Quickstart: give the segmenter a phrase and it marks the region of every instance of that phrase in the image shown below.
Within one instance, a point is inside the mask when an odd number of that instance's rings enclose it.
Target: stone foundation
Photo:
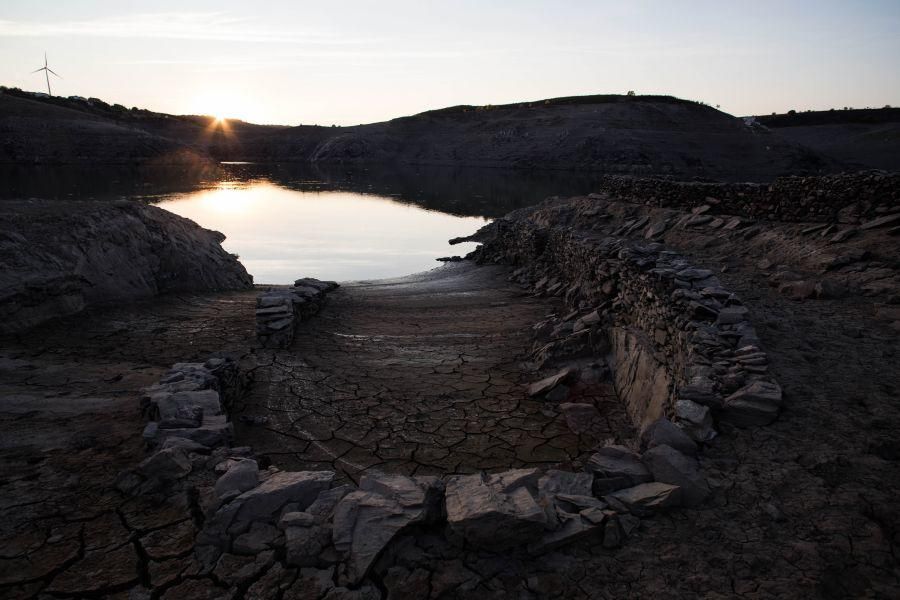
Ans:
[[[256,318],[257,322],[257,336],[262,346],[269,348],[288,348],[293,341],[296,325],[316,314],[325,301],[327,293],[337,288],[338,284],[334,282],[325,282],[310,278],[296,280],[293,287],[270,288],[257,298]]]
[[[793,222],[824,222],[843,221],[850,222],[856,218],[874,218],[896,210],[900,199],[900,174],[877,171],[870,171],[827,176],[782,177],[769,184],[747,183],[693,183],[662,179],[613,176],[605,177],[596,188],[599,195],[610,199],[632,202],[649,206],[690,211],[704,207],[711,214],[726,214],[752,218]]]
[[[743,425],[764,425],[776,419],[781,403],[781,391],[768,375],[768,359],[748,318],[749,312],[736,295],[725,289],[711,271],[692,267],[686,259],[654,242],[639,243],[620,238],[541,226],[528,219],[495,221],[494,236],[474,253],[478,260],[520,265],[513,278],[540,293],[562,296],[575,312],[571,316],[572,328],[586,316],[596,314],[590,329],[606,339],[601,348],[595,344],[594,353],[605,356],[613,370],[616,389],[636,427],[641,431],[663,415],[677,420],[676,403],[682,401],[683,412],[709,410],[714,416]],[[757,392],[762,386],[768,391],[764,394]]]
[[[200,364],[178,364],[146,393],[142,406],[153,419],[143,434],[154,454],[119,478],[118,489],[134,495],[185,492],[195,499],[198,525],[193,549],[200,575],[227,582],[254,598],[276,593],[277,584],[260,575],[296,568],[318,597],[383,598],[384,576],[398,565],[391,549],[403,538],[429,539],[489,560],[498,553],[538,556],[579,540],[592,539],[611,549],[620,546],[643,518],[676,507],[702,505],[714,491],[701,471],[698,453],[715,437],[714,418],[743,426],[767,423],[777,416],[781,390],[766,374],[766,361],[744,307],[709,271],[690,266],[685,259],[655,243],[635,244],[620,238],[583,235],[564,229],[544,228],[529,220],[497,221],[493,238],[477,252],[479,259],[523,265],[512,276],[538,293],[564,297],[573,312],[535,325],[535,357],[542,370],[554,370],[528,388],[529,395],[557,404],[574,433],[589,435],[597,409],[589,403],[572,401],[574,391],[613,385],[641,439],[633,445],[605,443],[583,463],[583,471],[524,469],[437,477],[366,472],[356,484],[341,484],[335,471],[285,471],[266,465],[247,448],[231,448],[231,428],[226,415],[228,390],[241,388],[235,365],[219,358]],[[299,279],[293,288],[268,291],[259,298],[257,313],[263,344],[283,347],[291,344],[295,323],[315,313],[333,284]]]

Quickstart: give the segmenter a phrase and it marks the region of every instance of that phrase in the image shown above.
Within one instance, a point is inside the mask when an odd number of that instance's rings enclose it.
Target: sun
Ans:
[[[187,106],[190,114],[205,115],[210,119],[209,123],[210,127],[219,127],[228,125],[236,120],[246,118],[247,113],[252,112],[253,105],[242,92],[223,88],[201,90],[196,96],[191,97]]]

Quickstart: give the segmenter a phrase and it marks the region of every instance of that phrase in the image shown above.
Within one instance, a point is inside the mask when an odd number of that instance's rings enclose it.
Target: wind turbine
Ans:
[[[49,80],[49,74],[53,74],[61,79],[61,76],[60,76],[48,67],[46,51],[45,54],[45,62],[43,67],[35,70],[32,74],[37,72],[44,71],[48,90],[48,95],[52,96]]]

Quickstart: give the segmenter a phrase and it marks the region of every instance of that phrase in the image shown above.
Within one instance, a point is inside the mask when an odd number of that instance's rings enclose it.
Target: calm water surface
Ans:
[[[468,253],[476,244],[464,243],[452,248],[447,242],[450,238],[469,235],[488,221],[482,217],[453,215],[398,202],[391,197],[347,191],[316,191],[285,188],[265,179],[248,182],[222,181],[212,188],[172,196],[158,203],[160,207],[191,219],[205,227],[223,232],[228,237],[223,244],[226,250],[237,254],[257,283],[287,283],[304,276],[344,281],[398,276],[430,269],[437,265],[435,259],[452,253]]]
[[[570,195],[590,193],[598,176],[558,172],[531,172],[485,169],[392,167],[328,167],[301,165],[224,164],[207,170],[179,169],[52,167],[0,167],[0,199],[30,197],[51,198],[63,201],[73,199],[130,199],[152,203],[226,235],[225,249],[237,255],[258,283],[289,283],[302,275],[344,281],[400,276],[437,267],[435,258],[472,251],[474,244],[448,245],[449,238],[469,235],[494,218],[552,195]]]

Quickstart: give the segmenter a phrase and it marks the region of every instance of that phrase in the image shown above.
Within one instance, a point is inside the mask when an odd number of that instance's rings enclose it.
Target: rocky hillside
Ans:
[[[92,306],[115,304],[153,296],[164,292],[242,289],[252,287],[252,278],[234,256],[224,251],[220,244],[225,238],[221,233],[204,229],[189,220],[155,207],[131,202],[63,202],[30,200],[0,202],[0,333],[19,331],[54,317],[75,313]]]
[[[820,153],[849,164],[888,170],[900,170],[900,108],[884,108],[878,109],[858,109],[819,111],[758,117],[758,121],[783,138],[811,148]]]
[[[202,162],[206,160],[204,153],[177,140],[167,138],[125,122],[119,122],[105,116],[42,101],[3,93],[0,97],[0,163],[45,163],[166,164]]]
[[[7,88],[0,97],[0,130],[5,141],[0,148],[0,162],[46,162],[50,163],[176,161],[204,156],[218,160],[232,160],[505,167],[576,170],[721,179],[770,179],[781,174],[818,173],[836,170],[841,163],[764,128],[746,126],[743,121],[705,105],[665,96],[584,96],[496,106],[457,106],[374,124],[346,127],[295,126],[263,126],[234,121],[224,127],[208,117],[174,116],[107,104],[97,99],[42,98]]]
[[[751,129],[738,119],[707,106],[670,97],[648,96],[591,96],[491,107],[458,106],[379,124],[348,128],[319,145],[311,158],[316,161],[397,162],[424,164],[571,169],[637,174],[664,174],[722,179],[769,178],[783,173],[816,172],[833,168],[834,163],[805,148],[765,131]]]

